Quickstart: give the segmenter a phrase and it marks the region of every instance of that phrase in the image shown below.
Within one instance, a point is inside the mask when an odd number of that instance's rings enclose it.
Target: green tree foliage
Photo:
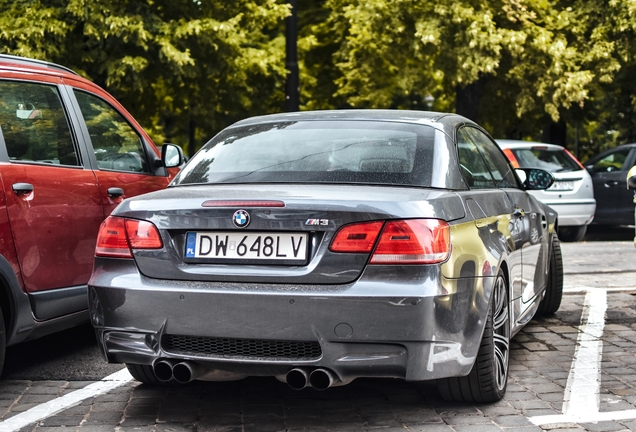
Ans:
[[[331,47],[331,61],[312,61],[309,68],[324,64],[328,75],[333,77],[336,87],[331,99],[319,91],[314,98],[311,80],[306,99],[306,107],[324,106],[324,99],[355,107],[387,107],[423,109],[426,95],[435,96],[434,109],[457,111],[486,125],[495,135],[539,138],[543,124],[568,119],[588,101],[597,84],[610,82],[621,66],[616,57],[617,47],[606,31],[597,30],[598,10],[605,10],[610,14],[623,3],[617,2],[610,7],[603,2],[528,0],[449,0],[442,2],[411,0],[326,0],[323,7],[330,12],[328,19],[312,27],[313,34],[305,36],[304,46],[308,58]]]
[[[97,1],[79,0],[0,0],[0,45],[6,53],[54,61],[70,67],[109,90],[136,116],[158,142],[171,140],[188,147],[189,153],[227,124],[247,116],[278,110],[283,100],[281,87],[286,73],[284,66],[284,39],[279,29],[281,21],[289,12],[287,5],[275,0],[241,0],[227,1],[160,0],[156,1],[102,0]]]
[[[440,111],[456,111],[483,124],[494,136],[541,140],[568,144],[584,156],[604,147],[636,140],[636,90],[634,48],[636,41],[636,2],[627,0],[299,0],[298,5],[302,109],[367,108],[433,109]],[[159,143],[166,140],[189,145],[189,153],[220,129],[243,117],[280,111],[283,107],[285,71],[284,17],[289,13],[285,0],[194,1],[190,0],[17,0],[0,0],[0,51],[54,61],[71,67],[110,90],[142,123]]]
[[[617,0],[600,0],[584,1],[576,1],[574,7],[582,18],[587,20],[587,26],[580,29],[579,34],[584,42],[581,44],[584,49],[586,40],[594,41],[606,44],[609,48],[611,57],[617,66],[612,70],[600,70],[591,87],[590,97],[581,109],[568,113],[577,127],[570,132],[569,141],[574,141],[573,132],[579,130],[580,151],[582,159],[604,149],[620,144],[636,141],[636,74],[636,5],[635,1]]]

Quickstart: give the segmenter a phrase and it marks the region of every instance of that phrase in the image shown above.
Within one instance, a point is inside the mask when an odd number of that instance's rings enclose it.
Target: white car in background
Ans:
[[[596,207],[593,185],[591,177],[582,164],[569,152],[563,147],[558,145],[516,140],[506,140],[500,139],[497,143],[515,168],[540,168],[551,172],[555,178],[554,184],[546,190],[529,191],[537,198],[558,212],[559,222],[558,236],[563,241],[581,241],[586,233],[587,226],[593,221]]]

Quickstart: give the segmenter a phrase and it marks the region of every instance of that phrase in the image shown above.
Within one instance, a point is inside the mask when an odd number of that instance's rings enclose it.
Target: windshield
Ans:
[[[564,151],[560,149],[550,150],[546,148],[534,148],[530,149],[511,149],[515,156],[521,168],[538,168],[546,170],[550,172],[561,172],[580,171],[582,168]]]
[[[401,123],[360,121],[305,121],[268,123],[227,129],[206,144],[192,159],[174,181],[174,185],[216,183],[356,183],[431,186],[435,132],[431,127]]]

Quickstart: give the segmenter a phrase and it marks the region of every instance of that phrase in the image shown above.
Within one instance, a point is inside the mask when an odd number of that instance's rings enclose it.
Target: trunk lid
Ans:
[[[370,253],[334,253],[329,250],[330,242],[340,227],[356,222],[416,218],[437,218],[449,221],[465,217],[464,208],[460,197],[452,191],[400,187],[335,185],[208,185],[200,186],[174,187],[125,201],[113,214],[117,216],[148,220],[158,227],[165,247],[160,250],[134,250],[134,258],[141,272],[150,278],[201,281],[228,282],[258,282],[296,284],[344,284],[352,282],[360,276],[369,258]],[[202,252],[215,251],[203,257],[192,253],[193,240]],[[234,222],[235,217],[250,220],[245,227],[239,228]],[[241,256],[229,253],[232,248],[246,253]],[[258,206],[244,205],[246,201],[260,201]],[[282,205],[281,207],[268,207],[262,205]],[[235,215],[241,210],[248,214]],[[236,200],[244,202],[234,206]]]

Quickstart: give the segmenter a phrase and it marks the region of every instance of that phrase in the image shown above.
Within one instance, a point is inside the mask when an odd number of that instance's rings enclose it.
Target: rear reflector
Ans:
[[[382,231],[377,245],[370,260],[370,264],[392,264],[396,265],[409,264],[426,264],[439,263],[448,259],[450,252],[450,228],[447,222],[435,219],[413,219],[413,220],[388,221]]]
[[[132,258],[132,249],[159,249],[164,247],[158,231],[156,227],[150,222],[131,219],[125,219],[118,217],[110,216],[101,224],[98,236],[95,254],[96,256],[122,258]]]
[[[285,207],[285,203],[283,201],[261,200],[210,200],[203,202],[202,207]]]
[[[373,248],[384,222],[380,221],[359,223],[343,226],[338,232],[331,243],[330,250],[333,252],[356,253],[369,253]]]

